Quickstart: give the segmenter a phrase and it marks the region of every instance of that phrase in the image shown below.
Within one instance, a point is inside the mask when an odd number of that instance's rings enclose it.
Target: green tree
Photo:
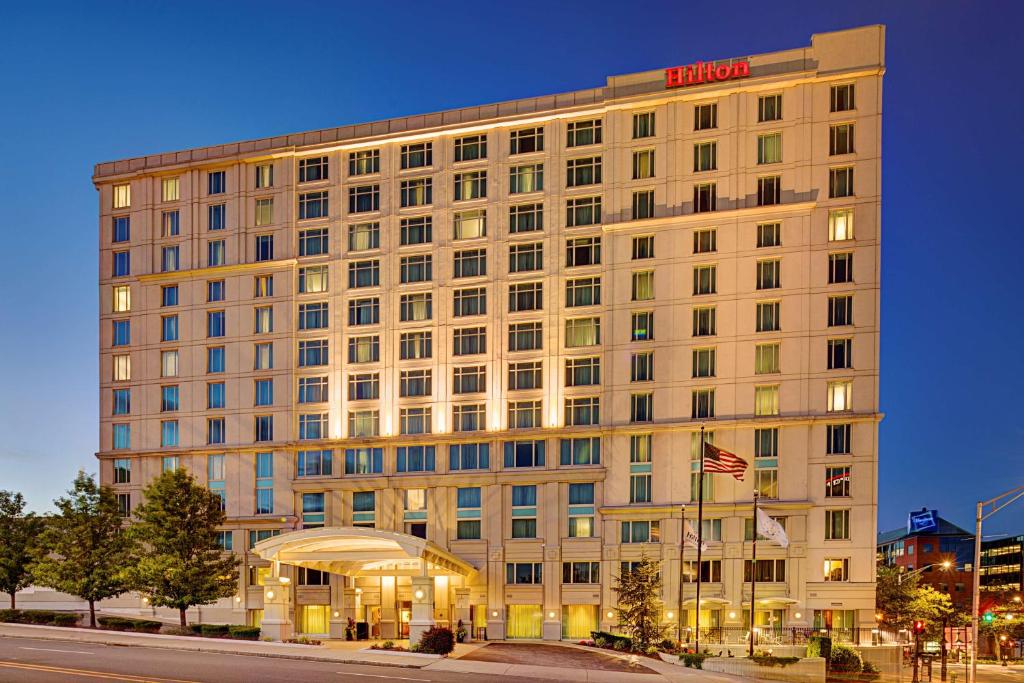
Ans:
[[[125,573],[131,557],[132,542],[123,527],[115,492],[108,486],[99,487],[91,476],[80,471],[67,495],[54,501],[59,514],[49,517],[40,536],[31,570],[36,583],[80,597],[88,602],[91,626],[96,627],[95,606],[96,601],[118,596],[128,590]]]
[[[651,645],[663,638],[666,628],[661,622],[662,606],[660,595],[662,584],[658,564],[644,556],[632,569],[615,578],[613,589],[618,595],[618,604],[615,608],[619,625],[632,637],[635,649],[645,650]]]
[[[1024,640],[1024,604],[1020,599],[1020,595],[1015,593],[1005,593],[989,596],[989,605],[983,609],[983,614],[979,616],[979,640],[983,642],[988,641],[990,650],[1000,657],[1003,649],[1008,641],[1017,642]],[[992,621],[987,621],[983,616],[988,613],[992,613]],[[1007,637],[1007,642],[1001,639]]]
[[[930,585],[921,585],[918,574],[902,571],[899,567],[878,566],[876,578],[876,609],[882,615],[881,624],[894,629],[910,629],[915,620],[922,620],[926,622],[926,637],[939,637],[943,623],[950,625],[960,625],[963,621],[963,615],[957,611],[948,594],[937,591]]]
[[[10,609],[16,608],[16,595],[18,591],[30,585],[32,581],[30,566],[34,541],[41,530],[42,520],[32,512],[25,513],[25,500],[21,493],[0,490],[0,590],[10,596]]]
[[[236,593],[238,573],[236,557],[223,552],[218,543],[218,528],[225,520],[220,497],[196,482],[183,468],[164,472],[147,486],[143,493],[145,501],[135,509],[136,520],[129,529],[129,534],[137,543],[137,553],[128,570],[129,583],[133,589],[146,594],[153,605],[179,609],[181,627],[186,626],[186,610],[192,606],[209,604]]]

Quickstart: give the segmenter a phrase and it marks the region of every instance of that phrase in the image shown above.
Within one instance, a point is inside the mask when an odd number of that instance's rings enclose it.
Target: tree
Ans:
[[[25,513],[25,500],[21,493],[0,490],[0,590],[10,596],[10,609],[16,608],[16,595],[18,591],[30,585],[32,581],[30,566],[32,556],[31,551],[34,541],[40,532],[42,520],[33,513]]]
[[[166,471],[150,483],[143,492],[145,502],[136,508],[134,522],[128,532],[136,544],[137,553],[129,567],[128,575],[130,587],[147,595],[152,605],[179,609],[181,627],[186,627],[186,611],[189,607],[208,604],[236,593],[238,572],[236,556],[223,553],[218,543],[217,529],[225,520],[220,497],[196,482],[183,468]]]
[[[95,601],[115,597],[127,591],[126,570],[130,562],[132,543],[124,528],[115,493],[110,487],[97,485],[94,479],[80,471],[67,495],[54,501],[59,513],[48,519],[40,536],[31,570],[36,583],[80,597],[88,602],[91,627],[96,627]]]
[[[618,595],[618,604],[615,608],[619,624],[632,638],[635,649],[646,651],[648,647],[661,639],[666,629],[661,623],[662,603],[659,597],[662,586],[658,563],[650,560],[646,556],[642,556],[641,560],[633,565],[632,569],[617,577],[613,589]]]
[[[919,586],[919,576],[915,574],[905,573],[898,567],[880,565],[877,569],[876,582],[876,608],[882,616],[881,623],[894,629],[909,628],[915,618],[910,610]]]

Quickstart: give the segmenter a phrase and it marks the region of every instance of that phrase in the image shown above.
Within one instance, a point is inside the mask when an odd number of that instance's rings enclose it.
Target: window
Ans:
[[[716,373],[716,348],[699,348],[692,351],[692,378],[709,377],[714,377]]]
[[[511,563],[506,563],[506,583],[511,585],[516,584],[542,584],[542,571],[543,563]],[[524,536],[515,536],[515,525],[517,520],[513,520],[513,538]],[[533,536],[526,536],[531,538],[535,537],[535,533]],[[535,525],[535,520],[529,520],[534,522]]]
[[[432,202],[432,179],[428,177],[405,180],[400,181],[400,203],[401,207],[410,207],[430,205]]]
[[[400,260],[400,282],[404,284],[408,283],[423,282],[432,280],[432,256],[428,254],[419,255],[402,257]]]
[[[326,218],[329,212],[328,195],[328,191],[318,191],[299,194],[298,199],[298,218],[301,220],[307,219]]]
[[[273,499],[273,453],[256,453],[256,461],[255,465],[256,475],[255,502],[255,514],[273,514],[274,510]]]
[[[403,333],[400,336],[400,360],[432,358],[432,332],[426,331]]]
[[[829,296],[828,311],[828,327],[852,325],[853,299],[853,295]]]
[[[756,571],[752,560],[744,560],[744,582],[750,583],[751,579],[753,573],[757,582],[784,582],[786,579],[786,561],[783,559],[758,559],[756,563]]]
[[[843,253],[835,253],[829,254],[829,275],[828,280],[829,284],[853,283],[853,252],[845,252]]]
[[[415,321],[424,321],[432,319],[432,294],[429,292],[423,292],[412,294],[405,294],[400,297],[400,321],[404,322]]]
[[[653,381],[654,354],[652,350],[647,352],[635,353],[632,354],[630,367],[631,371],[630,378],[630,382],[646,382]]]
[[[325,493],[303,493],[301,502],[302,506],[302,528],[316,528],[324,526],[325,520]]]
[[[632,197],[632,220],[640,220],[654,217],[655,205],[655,194],[654,190],[634,191]]]
[[[298,401],[300,404],[311,403],[321,403],[329,401],[328,382],[327,377],[323,376],[317,377],[300,377],[298,380]]]
[[[161,352],[161,377],[174,377],[178,376],[178,351],[173,350],[171,351],[165,351]]]
[[[544,131],[542,127],[537,127],[510,131],[510,154],[523,154],[543,151],[544,147]]]
[[[693,266],[693,295],[715,294],[717,290],[716,284],[717,276],[717,267],[714,265]]]
[[[310,266],[300,267],[298,273],[298,291],[300,294],[327,293],[329,286],[329,267],[326,265]]]
[[[265,442],[273,440],[273,416],[267,415],[257,415],[254,419],[254,429],[255,435],[254,440],[257,442]]]
[[[169,272],[179,270],[180,264],[179,252],[180,248],[177,246],[166,246],[161,248],[161,272]],[[219,263],[212,263],[209,265],[219,265],[224,262],[222,258]]]
[[[273,369],[273,342],[266,342],[264,343],[258,343],[254,344],[254,370],[268,370]]]
[[[621,543],[660,543],[660,522],[656,520],[654,521],[623,521],[621,524]]]
[[[413,397],[430,396],[432,393],[432,369],[400,370],[399,397]]]
[[[212,171],[207,173],[208,187],[208,195],[223,194],[226,190],[226,171]]]
[[[600,422],[600,397],[575,397],[565,399],[564,421],[566,426],[579,426],[598,425]]]
[[[584,437],[582,438],[564,438],[560,440],[560,464],[564,466],[577,465],[600,465],[601,443],[600,437]],[[593,500],[593,488],[590,484],[591,503]]]
[[[829,211],[829,241],[844,241],[853,239],[853,208],[846,209],[835,209]]]
[[[702,540],[706,542],[722,542],[722,519],[703,519],[701,525],[701,532]]]
[[[315,157],[299,159],[298,164],[299,183],[319,181],[328,179],[328,159],[325,155],[321,157]]]
[[[486,134],[467,136],[455,139],[454,148],[455,162],[469,161],[487,158],[487,138]]]
[[[637,150],[632,153],[632,177],[634,180],[654,178],[655,174],[655,150]]]
[[[543,204],[527,204],[525,205],[512,205],[509,209],[509,233],[513,234],[538,231],[543,229]]]
[[[598,305],[601,303],[601,277],[591,277],[589,278],[582,278],[570,279],[566,281],[566,307],[572,307]]]
[[[601,237],[585,237],[581,238],[568,239],[566,243],[566,263],[567,267],[577,267],[593,265],[599,265],[601,262]]]
[[[259,262],[273,260],[273,235],[258,235],[255,239],[255,261]]]
[[[115,389],[112,393],[112,415],[125,415],[130,414],[130,399],[131,393],[130,389]]]
[[[829,169],[829,198],[836,198],[854,196],[853,181],[853,174],[854,172],[852,167],[843,167]]]
[[[380,396],[380,390],[379,373],[361,373],[348,375],[348,397],[350,401],[378,399]]]
[[[697,172],[717,170],[717,142],[713,141],[694,143],[693,166],[693,171]]]
[[[632,238],[632,259],[635,260],[654,258],[654,236],[640,236]]]
[[[571,159],[567,160],[566,187],[576,187],[602,183],[602,157],[583,157],[585,158]]]
[[[542,322],[525,322],[523,323],[513,323],[509,325],[508,340],[508,350],[511,352],[533,350],[539,350],[543,348]]]
[[[602,202],[600,197],[585,197],[579,198],[568,199],[566,203],[567,209],[566,227],[576,227],[590,225],[595,225],[601,223],[601,206]]]
[[[781,202],[781,176],[758,177],[757,206],[763,206],[776,205]]]
[[[782,94],[758,96],[758,122],[765,122],[782,120]]]
[[[379,324],[379,299],[375,297],[350,300],[348,306],[348,324],[352,326],[364,325]]]
[[[221,346],[207,347],[207,372],[212,374],[225,372],[225,358],[224,347]],[[165,352],[165,354],[174,354],[173,362],[174,364],[174,375],[177,375],[177,351],[172,352]]]
[[[754,414],[758,416],[779,415],[779,385],[772,385],[770,386],[754,386]]]
[[[400,245],[403,246],[419,244],[429,244],[432,240],[432,218],[427,216],[412,218],[403,218],[400,222]],[[379,231],[378,236],[373,248],[379,247]]]
[[[131,189],[130,184],[124,183],[126,184],[117,184],[112,186],[112,192],[113,208],[116,209],[128,208],[131,204]]]
[[[174,237],[179,235],[180,231],[180,211],[175,210],[171,211],[163,211],[161,217],[161,237]]]
[[[131,377],[131,371],[130,356],[127,354],[116,354],[112,356],[113,374],[112,372],[113,381],[129,381]]]
[[[223,409],[225,406],[225,382],[209,382],[207,385],[207,409]]]
[[[454,218],[454,239],[458,240],[469,239],[475,239],[485,237],[487,233],[486,228],[486,209],[479,209],[477,210],[456,212]]]
[[[755,350],[754,370],[755,374],[771,374],[780,372],[780,343],[776,342],[774,343],[756,344]]]
[[[504,459],[504,468],[539,467],[543,467],[545,463],[545,442],[541,440],[532,441],[507,441],[503,443]]]
[[[479,487],[457,488],[456,503],[456,516],[457,520],[456,539],[479,539],[481,535],[481,496]]]
[[[121,313],[130,311],[131,306],[130,299],[130,287],[127,285],[117,285],[112,288],[112,311],[115,313]],[[176,297],[177,289],[175,285],[173,288],[175,294],[174,303],[170,304],[165,303],[161,305],[176,305],[177,302]],[[162,294],[164,294],[168,288],[162,288]],[[166,296],[164,296],[164,301],[166,301]]]
[[[130,448],[130,424],[114,424],[112,427],[112,449],[126,449]]]
[[[482,170],[459,173],[455,173],[453,182],[454,186],[454,201],[479,199],[487,196],[487,172]]]
[[[825,540],[850,540],[850,509],[827,509],[825,512]]]
[[[781,224],[776,222],[771,223],[757,224],[757,248],[773,247],[781,246]]]
[[[512,486],[512,508],[511,512],[512,520],[512,538],[536,538],[536,532],[537,498],[535,485]]]
[[[112,238],[112,243],[120,243],[130,241],[130,217],[127,216],[113,217]]]
[[[829,155],[837,155],[850,154],[854,152],[854,123],[847,123],[830,126]]]
[[[758,135],[757,142],[757,164],[763,164],[780,163],[782,160],[782,134],[778,132]]]
[[[594,144],[600,144],[602,141],[602,120],[589,120],[587,121],[576,121],[567,123],[567,147],[573,147],[584,146]]]
[[[781,329],[780,322],[780,302],[775,301],[773,302],[758,302],[756,305],[756,332],[778,331]]]
[[[449,449],[449,469],[454,471],[459,470],[466,470],[489,469],[489,443],[464,443],[462,444],[450,444]]]
[[[653,421],[653,393],[647,392],[645,393],[631,394],[630,399],[630,423],[641,423]]]
[[[473,249],[471,250],[456,251],[454,257],[454,268],[453,277],[457,278],[481,276],[486,275],[487,271],[486,264],[486,249]]]
[[[161,317],[161,341],[164,342],[177,341],[179,337],[178,315],[169,315]]]
[[[161,447],[176,447],[179,443],[179,425],[177,420],[167,420],[161,422]]]
[[[361,448],[350,448],[345,451],[345,475],[370,474],[378,474],[382,472],[383,468],[383,448],[378,448],[365,447]],[[355,505],[353,508],[355,512]]]
[[[694,243],[693,254],[706,253],[712,253],[717,251],[717,230],[714,228],[694,230]]]
[[[849,575],[849,558],[826,558],[823,562],[823,580],[830,582],[842,582],[849,581]]]
[[[432,472],[435,470],[435,446],[404,446],[397,449],[397,461],[396,466],[398,472],[421,472],[425,471]]]
[[[509,313],[543,309],[543,284],[540,282],[531,282],[527,283],[514,283],[509,285]]]
[[[722,582],[721,560],[702,560],[700,566],[700,578],[701,582],[718,583]],[[683,583],[692,583],[697,581],[697,563],[694,561],[687,561],[683,563]]]
[[[166,412],[177,411],[180,405],[179,396],[179,388],[177,385],[161,386],[161,412]]]
[[[332,451],[328,450],[309,450],[307,451],[298,451],[297,456],[297,477],[328,476],[332,476]]]
[[[538,163],[529,165],[515,166],[510,167],[509,192],[511,194],[538,192],[543,190],[543,164]]]
[[[400,156],[401,158],[401,169],[405,170],[407,169],[428,167],[432,165],[432,142],[424,142],[411,144],[401,146]]]
[[[257,379],[254,383],[254,406],[269,406],[273,405],[273,379]]]
[[[226,205],[222,204],[215,204],[208,207],[208,231],[214,231],[221,230],[226,227]]]
[[[562,582],[576,584],[596,584],[600,583],[600,562],[588,562],[563,562],[562,567],[563,571]]]
[[[308,341],[299,341],[298,350],[298,363],[299,367],[310,367],[327,365],[328,361],[328,340],[310,340]]]
[[[380,248],[380,234],[379,223],[375,222],[368,222],[366,223],[356,223],[348,226],[348,251],[362,251]],[[326,230],[323,230],[324,243],[322,245],[322,250],[315,253],[327,253]],[[312,255],[310,254],[304,254],[300,253],[300,255]]]
[[[272,297],[274,293],[273,290],[273,275],[258,275],[254,277],[254,297],[257,298]]]
[[[348,263],[348,288],[372,287],[379,286],[380,282],[380,271],[379,260],[374,259],[363,261],[353,261]]]
[[[535,270],[543,270],[543,242],[535,243],[523,243],[510,245],[509,250],[509,273],[536,271]]]
[[[131,499],[130,494],[126,493],[124,494],[116,494],[116,501],[119,515],[124,518],[129,517],[131,512]]]
[[[326,254],[328,253],[328,232],[327,228],[318,228],[316,229],[303,230],[299,232],[299,256],[312,256]]]
[[[542,400],[528,400],[526,401],[510,401],[508,408],[508,425],[509,429],[521,429],[536,428],[541,426],[541,420]]]
[[[484,429],[484,414],[485,406],[482,404],[465,404],[453,406],[452,415],[453,415],[452,426],[454,432],[461,432],[478,431]]]
[[[542,361],[530,361],[528,362],[513,362],[509,364],[508,379],[508,391],[538,389],[542,388]]]
[[[273,223],[273,198],[255,199],[255,226],[266,226]]]
[[[453,375],[452,390],[453,394],[475,393],[486,391],[486,373],[485,366],[470,366],[468,367],[457,367],[453,369]]]
[[[374,184],[373,185],[353,186],[348,188],[348,212],[351,214],[378,211],[380,207],[380,185]]]
[[[273,164],[264,164],[255,166],[255,185],[256,189],[264,189],[273,187],[274,183],[274,168]]]
[[[844,424],[830,424],[826,426],[826,452],[828,455],[851,454],[851,449],[852,425],[848,423]]]
[[[593,357],[567,358],[565,364],[565,383],[566,387],[600,385],[600,356]]]
[[[632,301],[645,301],[654,299],[654,270],[642,271],[632,273]]]
[[[827,386],[827,404],[826,408],[827,412],[839,412],[852,410],[852,380],[830,381]]]
[[[328,306],[327,302],[314,302],[314,303],[299,304],[298,319],[298,330],[326,329],[329,324]]]
[[[708,212],[715,211],[717,207],[717,188],[716,183],[700,183],[694,185],[693,206],[694,213]]]
[[[655,112],[643,112],[641,113],[634,113],[632,117],[632,135],[633,139],[637,139],[655,136]]]
[[[122,459],[115,459],[113,462],[114,484],[128,484],[131,480],[131,475],[130,460],[126,458]]]
[[[130,275],[130,252],[126,251],[113,252],[112,277],[124,277]]]
[[[707,418],[711,418],[715,416],[715,391],[712,387],[711,388],[695,389],[692,392],[691,419]]]
[[[827,365],[828,369],[848,369],[852,368],[852,339],[848,338],[842,338],[840,339],[829,339],[827,342]]]
[[[854,98],[855,90],[853,82],[845,84],[834,85],[830,87],[830,112],[852,111],[855,107],[855,102]]]
[[[840,467],[827,467],[825,470],[825,497],[829,498],[844,497],[849,497],[851,494],[851,474],[849,465]]]
[[[717,103],[706,103],[708,104],[695,105],[694,112],[694,130],[697,131],[717,128]]]
[[[712,336],[716,335],[716,308],[712,306],[705,307],[693,307],[693,336]]]
[[[781,287],[781,259],[773,259],[771,260],[758,261],[756,265],[756,288],[759,290],[772,289]]]
[[[565,347],[574,348],[597,345],[601,343],[600,332],[600,317],[583,318],[567,319],[565,322]]]
[[[352,176],[379,173],[380,169],[380,149],[371,149],[350,152],[348,157],[349,175]]]

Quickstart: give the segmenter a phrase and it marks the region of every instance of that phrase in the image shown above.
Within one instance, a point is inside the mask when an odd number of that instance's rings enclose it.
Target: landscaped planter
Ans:
[[[803,658],[796,662],[782,666],[763,665],[744,657],[706,657],[703,661],[703,670],[765,680],[784,681],[794,683],[824,683],[826,670],[824,658]],[[678,656],[674,656],[661,653],[661,660],[683,666]]]

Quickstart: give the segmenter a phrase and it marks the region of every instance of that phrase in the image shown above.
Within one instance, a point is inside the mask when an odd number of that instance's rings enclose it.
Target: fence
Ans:
[[[883,645],[904,643],[909,642],[908,634],[879,628],[818,628],[796,627],[756,627],[753,634],[755,647],[806,645],[810,638],[814,636],[828,637],[834,642],[840,642],[858,645]],[[748,628],[722,627],[700,627],[700,644],[717,645],[737,645],[749,643],[751,634]],[[693,643],[696,635],[694,627],[686,627],[683,631],[683,642]]]

